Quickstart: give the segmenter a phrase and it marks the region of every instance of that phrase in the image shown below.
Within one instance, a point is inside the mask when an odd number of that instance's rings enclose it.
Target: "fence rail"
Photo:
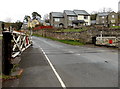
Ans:
[[[27,36],[26,34],[19,32],[13,31],[11,35],[12,35],[12,40],[11,38],[13,45],[12,52],[12,56],[13,58],[20,54],[21,53],[32,44],[31,36]]]
[[[118,47],[119,46],[120,38],[120,37],[96,37],[96,45],[103,45],[110,46],[114,46]]]

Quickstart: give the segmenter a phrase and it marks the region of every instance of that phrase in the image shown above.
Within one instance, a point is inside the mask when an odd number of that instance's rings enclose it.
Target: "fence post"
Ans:
[[[12,49],[11,44],[11,40],[12,36],[10,32],[9,31],[5,32],[7,31],[3,31],[3,36],[2,47],[3,45],[2,50],[2,58],[3,56],[2,61],[2,73],[6,75],[10,75],[11,70],[13,66],[13,64],[11,64],[11,53]]]

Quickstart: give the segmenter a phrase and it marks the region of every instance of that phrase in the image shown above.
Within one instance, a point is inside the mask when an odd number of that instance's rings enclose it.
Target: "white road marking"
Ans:
[[[46,58],[52,69],[58,79],[60,83],[63,88],[64,89],[66,89],[66,85],[65,84],[58,73],[57,72],[53,65],[47,56],[43,49],[39,46]]]
[[[75,54],[78,55],[82,55],[80,54]]]
[[[73,51],[69,51],[71,53],[75,53]]]

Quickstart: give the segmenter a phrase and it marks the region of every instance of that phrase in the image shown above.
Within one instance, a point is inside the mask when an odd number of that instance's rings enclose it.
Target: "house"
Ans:
[[[115,12],[105,12],[101,13],[98,13],[97,17],[96,18],[96,24],[99,25],[107,27],[112,26],[117,26],[118,24],[118,14]]]
[[[62,12],[51,12],[50,15],[50,25],[56,27],[65,27],[63,28],[73,27],[81,25],[91,25],[90,17],[90,13],[89,15],[85,10],[72,10],[74,11],[68,10],[64,10],[62,14]]]
[[[56,27],[63,27],[64,25],[64,17],[62,12],[51,12],[50,15],[50,25]]]
[[[108,15],[108,25],[109,27],[114,26],[118,26],[118,14],[115,12],[110,12]]]
[[[120,12],[118,12],[118,26],[120,26]]]
[[[102,13],[98,13],[96,19],[96,23],[97,25],[101,25],[107,27],[108,25],[108,14],[110,13],[104,12]]]
[[[35,26],[40,24],[39,20],[35,19],[34,18],[31,22],[31,27],[35,27]]]
[[[29,19],[27,25],[28,29],[30,26],[31,28],[35,27],[35,26],[40,24],[40,22],[36,19],[32,19],[34,20]]]
[[[64,10],[63,15],[64,13],[64,26],[65,28],[73,26],[73,21],[76,20],[77,20],[77,15],[73,12],[75,11],[68,10]]]
[[[74,12],[77,16],[77,20],[81,21],[79,22],[84,22],[83,25],[87,25],[85,26],[91,25],[90,14],[87,14],[89,13],[84,10],[74,10]]]
[[[118,12],[120,12],[120,0],[118,3]]]

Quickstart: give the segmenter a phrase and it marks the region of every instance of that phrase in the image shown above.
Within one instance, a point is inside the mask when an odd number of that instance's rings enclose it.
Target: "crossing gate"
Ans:
[[[13,58],[20,54],[32,44],[31,36],[26,35],[26,34],[14,31],[13,31],[11,35],[12,35],[12,39],[11,39],[13,47],[12,48],[12,58]]]
[[[96,45],[103,45],[110,46],[114,46],[118,47],[119,46],[120,38],[118,37],[96,37]]]
[[[120,36],[103,36],[103,32],[101,30],[100,36],[98,36],[97,35],[95,44],[98,45],[111,46],[119,47],[120,43]]]
[[[20,55],[21,55],[22,52],[32,45],[32,40],[31,35],[26,34],[22,32],[14,31],[3,31],[3,40],[2,44],[3,42],[2,47],[2,56],[3,56],[2,60],[3,58],[2,63],[2,68],[3,74],[8,75],[9,75],[11,70],[13,66],[12,62],[11,64],[12,59],[14,59]]]

